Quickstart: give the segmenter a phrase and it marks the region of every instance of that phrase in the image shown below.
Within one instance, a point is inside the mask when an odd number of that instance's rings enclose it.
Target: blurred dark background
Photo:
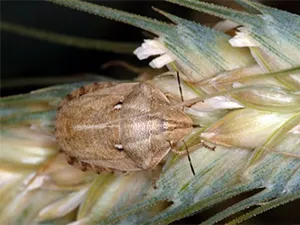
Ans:
[[[42,78],[49,77],[59,78],[78,75],[88,73],[105,75],[111,77],[119,79],[129,79],[136,75],[118,66],[102,70],[101,65],[112,60],[123,60],[131,64],[138,66],[147,66],[149,60],[140,61],[133,55],[117,54],[60,45],[48,42],[21,36],[3,31],[1,31],[1,95],[3,96],[25,92],[42,87],[45,83],[40,85],[32,81],[34,77]],[[9,22],[26,26],[74,36],[115,41],[132,42],[141,43],[146,35],[139,29],[131,26],[101,18],[96,16],[74,10],[43,1],[13,0],[1,0],[1,21]],[[107,1],[100,0],[92,2],[99,4],[163,20],[165,20],[165,18],[152,10],[151,5],[178,15],[185,18],[192,19],[201,23],[211,25],[218,21],[218,18],[202,13],[194,12],[186,8],[162,1],[130,1],[126,0],[120,1]],[[300,9],[298,1],[264,1],[265,4],[289,11],[298,14]],[[236,8],[240,7],[233,1],[220,1],[209,1],[216,3]]]
[[[31,84],[34,78],[55,77],[59,83],[60,78],[73,76],[87,73],[98,74],[118,79],[130,79],[136,75],[120,67],[114,67],[103,70],[100,65],[113,60],[122,60],[127,62],[136,66],[148,66],[149,60],[140,61],[133,55],[117,54],[60,45],[20,36],[7,32],[1,31],[1,96],[23,93],[45,86],[47,84]],[[77,11],[42,1],[11,0],[1,0],[1,21],[4,21],[49,31],[81,37],[110,40],[115,41],[142,43],[145,38],[145,34],[140,29],[85,13]],[[218,21],[218,18],[201,13],[195,12],[173,4],[160,1],[130,1],[126,0],[120,1],[102,1],[100,0],[92,2],[99,4],[163,20],[166,19],[152,10],[151,5],[182,17],[195,20],[204,24],[211,25]],[[300,224],[300,218],[299,213],[300,201],[296,201],[268,212],[247,222],[247,224]],[[296,0],[292,1],[264,1],[264,4],[297,14],[300,12],[300,2]],[[174,223],[177,224],[197,224],[209,214],[205,213]],[[209,1],[215,3],[224,5],[239,9],[240,7],[232,1]],[[22,85],[21,79],[26,80]],[[209,213],[215,213],[212,209]]]

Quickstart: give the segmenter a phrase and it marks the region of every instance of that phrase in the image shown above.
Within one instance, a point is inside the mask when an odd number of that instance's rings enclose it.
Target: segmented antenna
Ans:
[[[184,102],[183,94],[182,91],[181,82],[178,70],[177,72],[177,78],[179,89],[179,90],[181,97],[181,101]]]
[[[183,139],[183,143],[184,143],[188,158],[190,167],[192,172],[194,176],[196,175],[193,167],[189,153],[188,148],[184,140]]]
[[[195,173],[191,160],[187,146],[184,140],[183,139],[183,143],[184,143],[188,158],[191,170],[194,176],[195,176]],[[178,70],[177,72],[177,78],[179,89],[180,94],[181,98],[181,101],[184,102],[184,100],[182,91],[181,82]]]

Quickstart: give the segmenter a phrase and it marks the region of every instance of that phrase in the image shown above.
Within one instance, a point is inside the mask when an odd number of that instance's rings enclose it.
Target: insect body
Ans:
[[[68,156],[68,160],[71,164],[75,163],[84,170],[89,169],[99,172],[103,170],[114,171],[112,170],[125,171],[147,170],[153,168],[161,161],[171,148],[192,130],[193,126],[192,120],[180,109],[172,106],[166,96],[157,88],[149,82],[137,83],[112,83],[104,82],[86,86],[76,90],[66,97],[57,113],[56,122],[56,135],[58,143],[63,152]]]

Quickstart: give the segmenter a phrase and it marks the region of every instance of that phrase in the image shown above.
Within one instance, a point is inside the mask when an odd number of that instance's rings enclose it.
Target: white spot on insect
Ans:
[[[114,147],[119,150],[123,150],[123,145],[119,144],[115,144]]]
[[[168,130],[168,121],[163,121],[163,130]]]
[[[114,108],[114,109],[118,110],[122,108],[122,104],[120,103],[119,103],[115,105]]]

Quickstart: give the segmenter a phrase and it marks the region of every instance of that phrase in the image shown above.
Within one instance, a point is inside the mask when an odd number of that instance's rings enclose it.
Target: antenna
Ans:
[[[190,167],[192,172],[194,176],[196,175],[193,167],[189,153],[188,148],[185,141],[183,139],[183,143],[184,143],[187,154],[187,155],[189,162]]]
[[[195,173],[191,160],[187,146],[184,140],[183,139],[183,143],[184,143],[187,154],[187,155],[189,162],[191,170],[194,176],[195,176]],[[181,98],[181,101],[184,102],[183,94],[182,92],[181,81],[178,70],[177,72],[177,78],[179,89],[180,94]],[[181,107],[184,108],[184,107],[185,106]],[[194,128],[194,125],[193,126]]]
[[[179,90],[181,97],[181,101],[184,102],[183,94],[182,91],[181,82],[178,70],[177,72],[177,78],[179,89]]]

